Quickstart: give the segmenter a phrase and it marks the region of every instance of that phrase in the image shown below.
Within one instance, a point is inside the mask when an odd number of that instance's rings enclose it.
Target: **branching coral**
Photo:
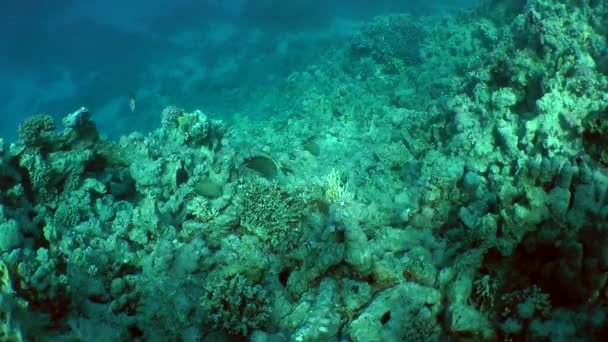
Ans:
[[[42,148],[49,144],[51,144],[56,137],[54,119],[49,115],[37,115],[28,119],[21,124],[18,131],[19,140],[27,147]]]
[[[267,244],[274,251],[283,253],[291,250],[299,244],[303,231],[303,220],[306,209],[305,203],[300,194],[282,188],[275,184],[268,184],[261,180],[245,180],[239,187],[239,191],[235,200],[240,212],[240,223],[245,230],[258,237]]]
[[[239,274],[229,277],[223,277],[219,276],[210,282],[206,288],[206,294],[201,300],[201,306],[207,314],[213,328],[224,330],[231,334],[246,336],[254,330],[262,328],[267,321],[270,313],[269,298],[269,294],[261,285],[252,283],[245,277]]]

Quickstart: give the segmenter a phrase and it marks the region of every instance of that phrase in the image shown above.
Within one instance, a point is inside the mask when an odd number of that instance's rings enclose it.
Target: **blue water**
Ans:
[[[173,104],[190,109],[199,108],[226,119],[252,101],[245,95],[260,87],[270,86],[304,65],[314,64],[315,49],[348,39],[351,25],[376,15],[390,12],[433,13],[457,10],[473,3],[465,0],[400,1],[378,0],[374,1],[352,0],[327,1],[317,0],[278,1],[216,0],[192,1],[183,0],[125,1],[26,0],[3,3],[0,18],[1,51],[0,58],[0,136],[10,141],[14,139],[17,125],[26,117],[40,113],[52,114],[57,119],[82,106],[90,108],[101,131],[108,136],[117,136],[133,131],[147,131],[157,125],[160,109],[166,105]],[[136,110],[131,112],[128,100],[131,93],[136,96]]]

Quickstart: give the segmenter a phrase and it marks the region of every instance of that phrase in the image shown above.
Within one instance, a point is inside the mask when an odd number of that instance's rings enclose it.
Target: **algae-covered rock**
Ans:
[[[440,292],[436,289],[419,285],[411,282],[407,282],[383,291],[377,295],[363,311],[348,324],[346,332],[353,341],[375,341],[400,340],[407,336],[416,335],[425,340],[432,339],[437,333],[438,326],[437,317],[442,307]],[[410,331],[426,325],[430,329],[421,329],[417,331]],[[423,321],[429,322],[421,325],[411,323]]]
[[[339,316],[335,307],[335,297],[337,285],[335,280],[328,278],[322,280],[319,286],[317,294],[310,308],[303,318],[303,321],[300,327],[291,337],[292,340],[298,342],[307,342],[329,340],[334,339],[340,327],[340,321]]]
[[[19,247],[23,242],[23,235],[20,229],[17,221],[11,219],[5,222],[0,223],[0,253],[9,252],[13,249]]]
[[[222,121],[218,120],[210,120],[205,113],[199,110],[188,112],[176,107],[168,107],[163,111],[161,120],[162,124],[162,134],[172,141],[194,147],[199,147],[203,146],[211,150],[214,150],[220,147],[220,143],[222,138],[226,132],[226,128]]]

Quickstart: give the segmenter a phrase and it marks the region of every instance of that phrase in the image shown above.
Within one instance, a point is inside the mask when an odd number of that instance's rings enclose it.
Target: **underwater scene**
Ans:
[[[23,1],[1,5],[0,110],[0,341],[252,341],[256,342],[537,341],[607,341],[608,337],[608,1],[600,0],[363,1],[279,0]]]

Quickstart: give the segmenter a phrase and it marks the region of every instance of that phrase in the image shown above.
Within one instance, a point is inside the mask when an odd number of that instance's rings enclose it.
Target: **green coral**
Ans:
[[[25,169],[28,173],[30,190],[44,200],[50,200],[56,193],[56,189],[51,187],[52,181],[52,169],[47,162],[43,158],[40,153],[31,153],[25,152],[19,159],[19,165]]]
[[[75,206],[67,203],[60,203],[55,212],[54,218],[54,222],[57,228],[61,229],[75,226],[80,220],[80,213],[79,209]]]
[[[247,180],[240,184],[239,191],[236,202],[240,210],[240,223],[243,228],[267,243],[272,250],[279,252],[287,252],[293,249],[301,240],[303,227],[302,220],[305,213],[305,203],[302,198],[293,191],[284,190],[276,184],[272,184],[257,180]]]
[[[405,145],[400,141],[398,142],[392,142],[380,145],[376,148],[375,153],[380,162],[390,168],[400,168],[413,159],[412,155]]]
[[[233,335],[241,335],[246,336],[252,331],[263,327],[269,318],[270,314],[270,301],[268,292],[259,284],[253,284],[244,276],[238,274],[230,277],[219,277],[207,284],[206,289],[206,294],[201,300],[201,305],[214,329],[221,329]]]
[[[202,222],[209,222],[216,218],[219,214],[218,210],[210,206],[208,200],[203,197],[198,196],[192,199],[187,205],[187,211],[199,221]]]
[[[18,127],[18,136],[20,141],[27,147],[41,148],[50,145],[56,138],[56,133],[55,131],[56,127],[53,118],[49,115],[36,115],[27,119]]]

